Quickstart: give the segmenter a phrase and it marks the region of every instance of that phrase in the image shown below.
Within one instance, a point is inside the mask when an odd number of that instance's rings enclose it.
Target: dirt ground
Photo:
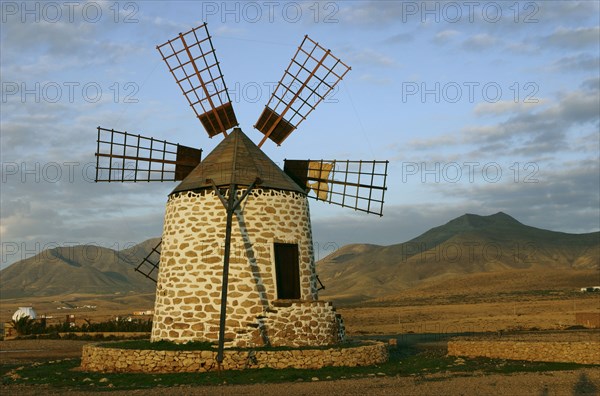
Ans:
[[[571,371],[507,374],[486,374],[482,372],[456,373],[445,372],[410,376],[378,377],[342,380],[320,380],[278,384],[206,386],[197,387],[181,386],[148,390],[100,392],[94,394],[119,395],[282,395],[489,395],[600,395],[600,367]],[[396,306],[342,307],[338,309],[345,321],[347,331],[350,336],[373,335],[393,335],[410,337],[411,333],[463,333],[520,329],[562,329],[575,325],[575,312],[600,312],[600,298],[581,295],[565,297],[492,299],[464,302],[460,300],[439,302],[422,300],[396,302]],[[80,358],[82,346],[89,341],[52,340],[14,340],[0,342],[0,364],[22,364],[66,358]],[[71,310],[79,317],[87,317],[95,321],[106,320],[111,313],[125,314],[135,309],[147,308],[151,298],[137,299],[132,303],[129,297],[118,296],[107,302],[94,301],[86,297],[76,299],[77,306],[92,301],[99,306],[93,310]],[[31,395],[86,394],[92,392],[70,391],[42,386],[0,385],[0,395]],[[31,301],[43,311],[64,319],[64,310],[56,310],[57,301]],[[0,311],[6,317],[23,301],[3,301]]]
[[[368,334],[436,333],[444,334],[451,333],[480,332],[532,329],[555,330],[575,325],[575,312],[600,312],[600,296],[580,296],[576,298],[546,299],[513,299],[506,301],[490,301],[450,303],[425,305],[426,304],[412,305],[407,303],[400,306],[348,308],[340,307],[338,311],[344,319],[347,331],[349,335]]]
[[[11,340],[7,341],[0,341],[0,365],[5,364],[24,364],[33,362],[67,358],[80,358],[83,345],[91,343],[88,341],[61,340]]]
[[[436,375],[405,377],[366,378],[353,380],[319,381],[273,384],[235,385],[191,387],[187,386],[126,391],[102,392],[90,392],[57,390],[47,387],[17,386],[8,386],[0,387],[3,395],[83,395],[93,393],[98,395],[115,396],[144,395],[156,396],[161,395],[257,395],[265,396],[328,395],[427,395],[512,395],[516,396],[545,395],[578,395],[597,395],[600,389],[600,369],[581,369],[583,370],[536,373],[522,373],[510,375],[492,374],[493,375],[474,374],[469,377]]]

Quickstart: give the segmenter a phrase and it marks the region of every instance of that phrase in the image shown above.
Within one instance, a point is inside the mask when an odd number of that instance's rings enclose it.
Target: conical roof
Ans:
[[[194,169],[190,173],[171,193],[212,188],[212,183],[208,180],[212,179],[218,187],[227,186],[233,183],[239,186],[249,186],[255,181],[257,177],[261,179],[260,187],[299,192],[305,194],[304,190],[285,173],[253,142],[237,127]]]

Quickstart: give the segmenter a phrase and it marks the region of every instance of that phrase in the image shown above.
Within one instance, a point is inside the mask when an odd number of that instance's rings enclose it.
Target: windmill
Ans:
[[[282,171],[260,148],[268,139],[280,146],[298,127],[346,74],[351,68],[317,42],[305,35],[254,127],[263,135],[257,146],[239,127],[207,26],[203,24],[158,46],[158,50],[199,121],[211,138],[221,134],[225,137],[202,161],[202,150],[148,137],[98,127],[96,182],[127,182],[180,181],[168,198],[162,239],[135,269],[157,283],[152,341],[167,340],[182,342],[199,340],[218,341],[218,363],[222,362],[225,341],[234,346],[277,345],[327,345],[344,338],[343,321],[330,303],[318,300],[318,290],[324,288],[316,276],[308,198],[382,216],[388,161],[286,160]]]

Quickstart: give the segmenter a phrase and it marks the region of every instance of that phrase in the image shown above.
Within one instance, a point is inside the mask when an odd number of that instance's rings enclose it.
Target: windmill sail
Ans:
[[[151,251],[140,263],[135,269],[135,271],[139,272],[146,277],[150,279],[156,283],[158,274],[159,265],[161,250],[162,238],[155,247],[153,247]]]
[[[261,115],[256,123],[255,128],[265,135],[258,145],[260,147],[268,138],[279,145],[283,142],[333,89],[351,68],[345,64],[338,58],[306,35],[283,75]]]
[[[388,161],[384,161],[314,160],[286,160],[284,166],[284,171],[295,181],[306,190],[310,197],[333,204],[381,216],[383,211],[384,196],[387,189],[386,184]]]
[[[185,33],[181,33],[175,38],[156,47],[193,110],[210,137],[223,133],[226,137],[228,130],[238,124],[225,83],[221,69],[205,22],[204,24]]]
[[[202,150],[169,142],[104,128],[98,127],[98,132],[96,158],[96,182],[126,182],[175,181],[182,180],[200,163]]]
[[[309,161],[308,165],[307,186],[309,188],[315,192],[319,200],[327,201],[329,193],[328,183],[320,180],[329,180],[329,176],[334,165],[334,164],[328,162],[316,161]],[[313,182],[308,180],[318,180]]]

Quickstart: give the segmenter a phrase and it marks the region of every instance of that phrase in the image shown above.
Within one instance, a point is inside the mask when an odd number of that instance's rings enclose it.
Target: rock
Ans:
[[[313,377],[312,376],[311,381],[319,381],[319,378],[317,377]]]

